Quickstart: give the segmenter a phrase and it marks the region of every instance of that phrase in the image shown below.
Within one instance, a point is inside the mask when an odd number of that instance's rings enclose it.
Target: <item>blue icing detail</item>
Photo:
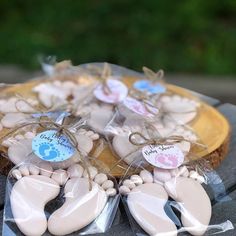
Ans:
[[[75,149],[68,139],[65,135],[62,135],[58,137],[57,132],[58,131],[53,130],[49,130],[43,132],[39,134],[33,139],[32,144],[32,149],[35,154],[40,158],[46,161],[56,162],[63,161],[68,159],[75,153]]]
[[[142,91],[146,91],[152,94],[165,93],[166,91],[166,87],[159,83],[152,84],[151,81],[145,80],[141,80],[136,82],[135,81],[134,85],[133,85],[135,89]]]
[[[40,155],[42,156],[44,160],[51,160],[56,158],[60,156],[60,152],[55,148],[53,144],[43,143],[41,143],[38,150],[39,150]]]

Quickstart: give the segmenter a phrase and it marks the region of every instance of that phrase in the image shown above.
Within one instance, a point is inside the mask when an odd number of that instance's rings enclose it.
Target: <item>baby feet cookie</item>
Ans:
[[[139,175],[134,175],[124,181],[123,182],[119,189],[120,193],[127,196],[127,204],[131,214],[144,231],[151,235],[177,235],[178,230],[175,225],[165,212],[164,207],[169,197],[175,200],[179,207],[177,208],[181,213],[181,219],[183,226],[179,231],[187,231],[194,235],[204,235],[210,221],[211,215],[211,203],[207,194],[201,184],[204,180],[204,178],[194,171],[190,171],[184,166],[183,166],[176,169],[168,170],[158,168],[154,168],[153,174],[146,170],[142,170]]]
[[[183,166],[177,169],[169,171],[156,168],[154,170],[154,181],[163,183],[165,189],[170,197],[176,201],[180,209],[178,209],[181,213],[181,220],[185,230],[194,235],[203,235],[207,229],[210,221],[211,215],[211,203],[209,198],[207,194],[201,184],[204,182],[204,178],[194,171],[189,172],[185,166]]]
[[[175,225],[167,215],[164,210],[164,206],[165,206],[168,200],[168,195],[164,187],[160,184],[153,181],[153,175],[149,172],[145,170],[142,170],[139,175],[133,175],[128,179],[124,181],[119,189],[121,194],[127,195],[127,204],[130,212],[136,221],[149,235],[154,236],[162,235],[175,236],[177,235],[177,229]]]
[[[12,174],[17,180],[12,189],[10,196],[11,207],[15,221],[20,231],[26,235],[41,235],[48,229],[49,232],[54,235],[66,235],[79,230],[89,224],[99,216],[106,204],[109,197],[115,196],[117,192],[113,181],[109,179],[107,175],[103,173],[99,173],[95,167],[91,166],[88,167],[91,179],[91,186],[90,184],[87,171],[79,164],[75,164],[71,166],[66,170],[61,169],[53,170],[43,165],[39,168],[36,166],[30,164],[28,165],[23,165],[18,168],[13,170]],[[65,201],[63,205],[52,213],[47,220],[44,211],[45,205],[51,200],[56,198],[60,191],[60,186],[64,186],[64,193]]]
[[[197,113],[197,109],[198,109],[200,105],[197,101],[193,100],[177,95],[170,96],[166,95],[164,95],[160,97],[159,104],[158,103],[160,110],[165,114],[163,115],[170,118],[174,121],[179,124],[186,124],[193,120],[196,117]]]
[[[81,229],[89,224],[100,215],[106,204],[109,197],[116,195],[116,190],[114,187],[114,182],[108,179],[107,175],[103,173],[98,173],[98,170],[94,167],[89,167],[89,170],[91,178],[91,189],[89,189],[88,173],[78,164],[71,166],[67,171],[69,174],[70,178],[66,184],[64,189],[65,199],[65,203],[49,217],[48,224],[48,229],[51,234],[56,235],[66,235],[72,233]]]
[[[74,163],[78,162],[80,160],[80,156],[76,151],[73,156],[67,160],[60,162],[52,162],[44,161],[34,154],[32,150],[32,143],[33,139],[36,135],[36,132],[30,132],[25,132],[25,134],[13,136],[3,141],[2,145],[8,148],[7,152],[10,160],[15,164],[19,164],[26,161],[30,159],[32,163],[36,165],[41,162],[47,163],[54,168],[67,168]],[[92,131],[83,129],[79,129],[75,134],[78,144],[78,148],[82,154],[87,155],[92,151],[95,141],[99,139],[99,135]],[[52,147],[46,143],[41,149],[41,151],[46,153],[50,152]]]
[[[83,116],[89,114],[89,117],[87,123],[89,126],[97,132],[99,133],[103,133],[106,126],[111,119],[114,113],[113,108],[113,106],[103,104],[99,105],[95,103],[93,104],[92,104],[83,108],[79,108],[77,112],[76,113],[77,116]]]
[[[45,215],[44,209],[46,204],[51,200],[55,198],[59,194],[60,190],[59,182],[54,179],[50,178],[52,175],[52,171],[49,176],[45,176],[43,172],[38,168],[34,166],[21,166],[20,168],[12,171],[12,175],[17,178],[17,182],[13,185],[10,196],[10,200],[12,212],[15,222],[22,233],[28,236],[36,236],[43,235],[47,228],[47,219]]]

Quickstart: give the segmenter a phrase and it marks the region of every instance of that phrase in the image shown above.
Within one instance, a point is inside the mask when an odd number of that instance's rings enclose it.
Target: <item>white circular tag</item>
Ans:
[[[124,100],[126,97],[128,93],[128,89],[125,84],[118,80],[110,79],[109,78],[106,82],[108,87],[110,91],[106,93],[106,92],[102,84],[98,85],[94,91],[94,94],[97,99],[107,103],[114,104],[118,103]]]
[[[150,117],[154,117],[156,113],[157,115],[159,111],[159,110],[150,105],[146,105],[143,103],[133,98],[129,97],[127,97],[123,102],[124,105],[131,110],[136,113],[140,115]]]
[[[32,143],[32,149],[35,154],[41,159],[45,161],[56,162],[58,162],[63,161],[68,159],[75,153],[75,149],[72,145],[69,139],[64,135],[63,134],[58,136],[58,134],[56,130],[49,130],[38,134],[33,140]]]
[[[184,161],[184,155],[180,148],[174,145],[147,145],[149,146],[145,146],[142,148],[142,152],[143,156],[146,160],[148,162],[152,165],[163,169],[174,169],[180,166]]]

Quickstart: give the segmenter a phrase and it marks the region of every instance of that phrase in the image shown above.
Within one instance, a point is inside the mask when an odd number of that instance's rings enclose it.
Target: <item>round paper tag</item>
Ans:
[[[153,166],[165,169],[174,169],[180,166],[184,161],[184,155],[180,148],[174,145],[150,145],[142,147],[142,151],[143,156],[146,160],[146,161],[153,165]]]
[[[140,81],[136,81],[133,86],[134,86],[134,88],[140,91],[146,91],[152,94],[158,94],[165,93],[166,91],[166,87],[159,83],[152,83],[151,81],[147,80],[138,80]]]
[[[57,131],[53,130],[49,130],[38,134],[33,140],[32,143],[32,149],[35,154],[41,159],[45,161],[56,162],[58,162],[63,161],[68,159],[75,153],[75,149],[72,145],[69,139],[64,135],[63,134],[59,136],[58,135]]]
[[[153,114],[158,114],[158,109],[148,105],[146,105],[143,103],[133,98],[129,97],[127,97],[123,102],[124,105],[131,110],[136,113],[140,115],[150,117],[154,117],[155,115]]]
[[[96,89],[94,90],[94,94],[97,99],[107,103],[114,104],[118,103],[124,100],[126,97],[128,93],[128,89],[121,81],[112,79],[108,79],[106,82],[108,87],[110,91],[106,91],[103,86],[102,84],[98,85]]]

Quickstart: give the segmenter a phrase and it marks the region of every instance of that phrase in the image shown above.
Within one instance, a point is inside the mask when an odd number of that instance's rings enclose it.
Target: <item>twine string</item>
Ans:
[[[14,134],[20,130],[28,126],[34,125],[38,125],[44,129],[48,130],[50,129],[57,130],[58,137],[62,136],[60,135],[65,135],[69,140],[73,147],[75,148],[79,155],[81,162],[81,163],[85,170],[88,174],[89,186],[89,190],[93,189],[92,188],[92,184],[91,175],[87,164],[84,158],[84,156],[79,149],[78,144],[78,142],[75,135],[68,129],[71,127],[63,124],[61,125],[51,120],[47,117],[47,120],[42,120],[46,118],[44,117],[40,117],[39,121],[31,122],[32,123],[23,124],[15,128],[4,135],[0,138],[0,142],[1,142],[6,138]]]

